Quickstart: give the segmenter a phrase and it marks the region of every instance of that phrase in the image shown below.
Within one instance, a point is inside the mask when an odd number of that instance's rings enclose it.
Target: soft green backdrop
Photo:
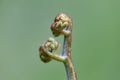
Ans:
[[[39,54],[38,50],[41,43],[42,44],[48,37],[52,36],[51,32],[49,28],[53,21],[57,13],[63,12],[68,14],[72,17],[74,26],[73,27],[73,32],[72,53],[73,61],[77,72],[78,80],[120,80],[120,36],[119,32],[120,22],[120,1],[118,0],[0,0],[0,80],[66,80],[66,77],[64,67],[62,63],[59,63],[55,61],[53,61],[47,64],[42,63],[39,58]],[[60,42],[62,42],[62,37],[60,37]]]

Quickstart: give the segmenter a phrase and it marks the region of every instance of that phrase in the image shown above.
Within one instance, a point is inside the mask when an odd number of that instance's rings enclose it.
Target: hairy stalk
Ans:
[[[77,80],[76,74],[73,63],[72,64],[71,51],[72,35],[72,23],[70,23],[68,27],[65,29],[71,31],[71,33],[67,36],[64,35],[64,42],[63,47],[63,51],[62,55],[65,56],[67,56],[67,61],[68,62],[64,63],[67,75],[67,79],[70,80]]]
[[[49,62],[53,59],[60,62],[63,62],[65,67],[67,76],[67,80],[77,80],[76,74],[73,63],[72,64],[71,51],[72,33],[72,21],[70,17],[68,15],[61,13],[62,14],[58,14],[55,18],[54,22],[51,26],[51,30],[54,36],[57,37],[60,35],[64,35],[63,51],[61,56],[54,53],[57,49],[59,47],[59,43],[52,38],[49,38],[42,46],[41,45],[39,49],[40,53],[40,58],[44,63],[48,63]]]
[[[73,63],[72,62],[71,56],[70,53],[70,49],[71,49],[67,44],[69,43],[66,37],[64,37],[64,42],[65,42],[63,51],[63,55],[66,55],[67,57],[67,62],[64,63],[67,75],[67,79],[70,80],[77,80],[76,74]]]

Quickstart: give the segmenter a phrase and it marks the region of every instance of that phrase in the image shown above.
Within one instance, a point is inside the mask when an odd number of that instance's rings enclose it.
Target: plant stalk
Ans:
[[[72,64],[71,51],[71,44],[72,38],[71,40],[72,36],[71,35],[69,36],[64,36],[64,40],[63,49],[63,53],[62,54],[63,56],[67,56],[67,62],[64,63],[64,64],[66,71],[67,76],[67,80],[77,80],[76,74],[73,63]]]

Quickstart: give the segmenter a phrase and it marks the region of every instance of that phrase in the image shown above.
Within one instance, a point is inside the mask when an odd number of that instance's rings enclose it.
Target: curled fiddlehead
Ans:
[[[53,24],[51,26],[51,30],[54,36],[56,37],[60,35],[61,34],[66,35],[66,36],[70,34],[72,29],[70,28],[69,30],[69,27],[72,26],[72,22],[70,17],[68,15],[61,13],[57,15],[54,20]],[[69,25],[70,25],[71,26],[69,26]]]

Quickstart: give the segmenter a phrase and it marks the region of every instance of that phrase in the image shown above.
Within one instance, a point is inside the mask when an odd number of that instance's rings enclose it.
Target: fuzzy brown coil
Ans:
[[[64,31],[62,30],[64,30],[68,27],[70,26],[68,25],[72,25],[72,23],[71,18],[67,15],[63,13],[61,13],[57,15],[54,20],[53,24],[51,26],[51,30],[54,36],[56,37],[60,35],[60,34],[64,34]]]

